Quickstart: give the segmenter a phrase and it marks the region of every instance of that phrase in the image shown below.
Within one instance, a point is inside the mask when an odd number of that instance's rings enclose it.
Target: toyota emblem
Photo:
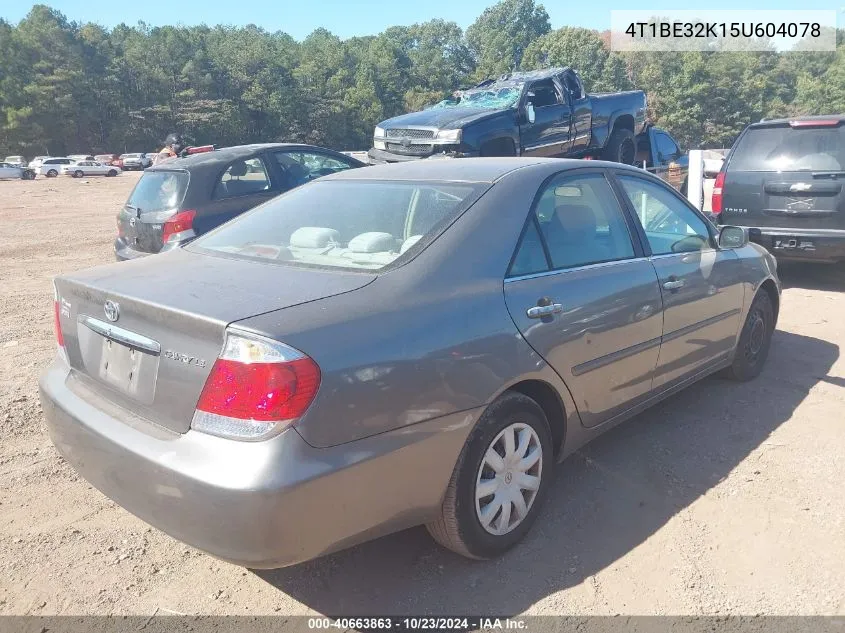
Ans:
[[[119,304],[110,300],[107,300],[104,305],[104,313],[108,320],[114,322],[118,320],[120,312]]]

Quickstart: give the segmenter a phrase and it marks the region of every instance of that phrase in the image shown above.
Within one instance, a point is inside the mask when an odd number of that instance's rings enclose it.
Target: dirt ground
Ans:
[[[126,174],[116,179],[0,181],[0,575],[0,614],[273,614],[482,613],[519,614],[845,614],[845,364],[839,350],[845,339],[845,273],[842,268],[792,267],[782,270],[786,287],[781,317],[766,370],[755,382],[739,385],[710,378],[604,436],[562,464],[546,509],[526,542],[498,561],[470,562],[437,548],[420,527],[294,568],[256,573],[214,560],[152,529],[87,485],[58,457],[47,436],[37,396],[36,379],[54,353],[51,276],[110,260],[116,213],[138,175]]]

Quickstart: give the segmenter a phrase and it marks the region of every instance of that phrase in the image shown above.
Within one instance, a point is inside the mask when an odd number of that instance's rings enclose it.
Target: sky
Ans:
[[[300,41],[320,26],[345,39],[354,36],[377,34],[390,26],[411,24],[437,18],[453,21],[463,28],[469,26],[493,0],[310,0],[306,2],[287,0],[253,0],[243,5],[227,0],[139,0],[95,2],[80,0],[50,0],[40,3],[55,7],[73,21],[95,22],[107,27],[123,23],[133,25],[141,20],[152,26],[180,24],[241,25],[253,23],[269,31],[282,30]],[[620,0],[536,0],[546,7],[553,29],[565,26],[580,26],[600,30],[610,29],[610,10],[615,9],[670,9],[679,7],[677,0],[648,0],[636,6]],[[845,26],[844,0],[773,0],[747,0],[741,6],[734,0],[708,0],[706,6],[711,12],[720,9],[837,9],[839,28]],[[35,3],[18,0],[0,2],[0,17],[15,23],[24,17]]]

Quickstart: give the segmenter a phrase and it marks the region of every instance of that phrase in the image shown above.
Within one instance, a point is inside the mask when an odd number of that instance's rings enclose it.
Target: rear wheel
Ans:
[[[46,175],[48,178],[52,178],[57,176],[58,175],[58,171],[54,169],[51,169],[47,171]]]
[[[760,290],[753,301],[738,341],[732,365],[725,370],[725,376],[736,381],[747,381],[756,377],[761,371],[768,354],[775,324],[774,315],[774,310],[771,299],[765,290]]]
[[[33,180],[35,177],[35,173],[31,171],[24,171],[22,175],[22,179],[25,180]]]
[[[426,526],[433,538],[443,546],[466,557],[480,559],[496,557],[511,548],[527,534],[540,511],[552,478],[554,457],[548,422],[542,408],[532,399],[519,393],[507,393],[491,404],[483,414],[467,440],[453,472],[437,519]]]
[[[113,177],[117,175],[117,171],[115,170],[111,170],[105,175],[108,177]]]
[[[76,178],[81,178],[84,176],[84,172],[80,170],[76,170],[75,172],[74,170],[73,176]]]
[[[633,132],[626,128],[615,128],[612,133],[609,139],[602,156],[605,160],[630,165],[634,164],[636,156],[636,145]]]

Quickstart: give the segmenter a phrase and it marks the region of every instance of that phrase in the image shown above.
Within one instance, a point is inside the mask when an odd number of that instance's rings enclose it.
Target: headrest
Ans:
[[[239,160],[232,164],[228,171],[230,177],[240,177],[246,175],[248,171],[248,168],[246,164],[243,160]]]
[[[392,251],[396,245],[396,240],[391,234],[382,232],[368,232],[359,235],[350,240],[348,247],[351,252],[356,253],[365,253],[388,252]]]
[[[330,245],[330,243],[337,242],[339,237],[338,231],[329,228],[321,227],[302,227],[293,232],[290,238],[290,246],[305,248],[324,248]]]
[[[559,227],[563,234],[561,237],[566,243],[575,243],[585,240],[590,240],[594,238],[597,226],[595,214],[591,208],[583,205],[563,203],[556,205],[555,217],[558,219]]]
[[[402,244],[400,248],[400,254],[404,253],[420,240],[424,236],[420,235],[415,235],[406,239]]]

